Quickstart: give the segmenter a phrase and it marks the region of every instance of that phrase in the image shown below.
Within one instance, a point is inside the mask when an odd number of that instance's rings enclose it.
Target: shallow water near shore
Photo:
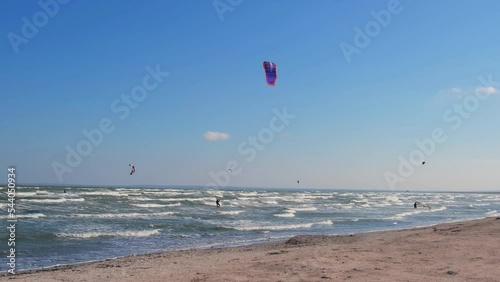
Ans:
[[[237,189],[211,190],[196,188],[129,188],[107,187],[68,187],[34,186],[30,187],[18,187],[16,198],[16,232],[17,270],[32,269],[61,264],[69,264],[129,255],[181,249],[237,246],[282,239],[301,234],[344,234],[425,226],[445,222],[474,219],[497,215],[500,204],[500,193],[459,193],[346,191],[281,189]],[[6,230],[7,202],[0,203],[2,223],[2,229]],[[0,251],[4,258],[7,254],[7,232],[1,232],[0,240],[6,243]],[[423,207],[412,208],[415,201],[430,204],[431,210]],[[221,198],[221,207],[216,208],[215,197]],[[6,193],[3,187],[0,192]]]

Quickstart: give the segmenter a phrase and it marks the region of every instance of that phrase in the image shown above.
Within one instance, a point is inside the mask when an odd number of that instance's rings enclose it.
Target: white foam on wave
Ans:
[[[238,194],[241,196],[258,196],[258,193],[256,192],[239,192]]]
[[[129,192],[127,193],[129,197],[132,196],[141,196],[144,194],[140,192]]]
[[[161,196],[171,196],[188,195],[193,195],[196,193],[194,192],[184,192],[166,191],[158,191],[154,192],[144,191],[143,194]]]
[[[392,220],[401,220],[408,216],[414,215],[422,213],[427,213],[436,212],[444,210],[448,209],[447,208],[443,206],[444,207],[441,207],[433,209],[422,208],[413,210],[413,211],[404,212],[390,217],[385,218],[385,219]]]
[[[385,198],[385,200],[389,203],[397,205],[401,205],[404,204],[399,198],[398,196],[394,195],[387,195]]]
[[[302,203],[307,202],[313,202],[315,199],[315,197],[308,196],[302,195],[295,195],[291,196],[283,196],[282,199],[283,201],[288,202]]]
[[[237,211],[221,211],[217,212],[218,214],[227,215],[237,215],[244,212],[244,211],[239,210]]]
[[[280,200],[284,197],[280,196],[262,196],[261,199],[266,200]]]
[[[249,201],[254,200],[257,198],[253,197],[238,197],[237,200],[244,201]]]
[[[487,196],[487,197],[482,200],[484,201],[500,201],[500,196]]]
[[[129,197],[128,200],[133,201],[155,201],[159,199],[146,198],[144,197]]]
[[[128,194],[114,191],[94,191],[92,192],[79,192],[79,195],[94,196],[128,196]]]
[[[497,210],[493,210],[486,212],[485,215],[490,216],[500,216],[500,213],[497,212]]]
[[[242,226],[230,227],[241,231],[246,231],[267,230],[277,230],[298,229],[303,229],[310,228],[314,225],[332,225],[333,223],[332,221],[328,220],[326,221],[314,223],[295,224],[281,225],[277,225],[263,226],[259,225],[255,226]]]
[[[176,212],[162,212],[158,213],[146,213],[148,214],[140,213],[130,213],[114,214],[110,213],[104,214],[76,214],[70,215],[70,217],[89,218],[137,218],[146,217],[163,216],[167,216],[177,214]]]
[[[61,198],[59,199],[21,199],[19,200],[23,202],[40,203],[54,203],[73,202],[82,202],[86,200],[83,198],[73,198],[75,199],[67,198]]]
[[[324,205],[328,207],[333,207],[341,209],[351,209],[355,206],[354,205],[353,203],[346,204],[337,203],[329,205]]]
[[[17,192],[16,195],[18,197],[32,197],[37,195],[37,193],[35,192]]]
[[[311,194],[299,194],[295,196],[298,199],[304,200],[305,199],[309,200],[322,199],[325,197],[323,196],[322,196]]]
[[[290,212],[290,213],[274,214],[275,217],[285,217],[289,218],[291,217],[295,217],[295,213]]]
[[[153,204],[130,204],[133,206],[144,208],[151,208],[162,207],[166,207],[169,205]]]
[[[183,201],[197,202],[204,201],[212,201],[213,199],[214,203],[216,201],[212,198],[206,197],[202,197],[204,198],[173,198],[157,199],[155,200],[169,202],[178,201],[176,202]]]
[[[93,232],[75,233],[61,233],[55,234],[59,237],[85,238],[110,237],[148,237],[152,235],[158,234],[160,230],[156,228],[156,230],[131,231],[125,231],[105,232],[101,232],[97,231]]]
[[[288,208],[289,211],[294,211],[292,212],[301,211],[315,211],[318,209],[315,207],[295,207],[293,208]]]
[[[248,198],[244,199],[242,198],[237,198],[239,199],[230,202],[232,206],[247,207],[261,207],[266,205],[268,204],[263,203],[257,198]]]
[[[375,202],[377,203],[373,203],[372,206],[375,207],[384,207],[391,206],[391,204],[387,203],[383,203]]]
[[[261,202],[268,205],[277,205],[278,203],[277,201],[273,200],[265,200]]]
[[[39,218],[43,218],[48,217],[44,214],[40,213],[34,213],[32,214],[17,214],[16,213],[15,218],[13,218],[8,215],[4,216],[0,216],[1,219],[22,219],[32,218],[36,219]]]

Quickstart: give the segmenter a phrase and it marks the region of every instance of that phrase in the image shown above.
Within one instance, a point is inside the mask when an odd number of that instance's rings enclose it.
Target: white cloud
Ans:
[[[203,135],[206,140],[211,141],[218,141],[225,140],[229,139],[230,135],[228,133],[209,131],[208,131]]]
[[[477,87],[475,91],[476,91],[476,93],[490,94],[494,94],[498,92],[498,91],[495,87],[491,87],[491,86],[489,87]]]
[[[452,88],[439,91],[439,93],[438,94],[447,96],[451,95],[459,98],[466,94],[466,91],[463,89],[458,87],[454,87]]]

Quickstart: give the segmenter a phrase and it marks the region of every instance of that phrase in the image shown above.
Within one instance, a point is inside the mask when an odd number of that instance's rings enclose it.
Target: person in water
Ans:
[[[417,208],[417,202],[414,203],[414,208]]]
[[[216,203],[217,207],[220,207],[220,201],[217,197],[216,199]]]

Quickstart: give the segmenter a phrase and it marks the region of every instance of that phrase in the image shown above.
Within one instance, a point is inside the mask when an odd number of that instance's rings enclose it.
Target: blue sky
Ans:
[[[43,22],[43,9],[37,1],[3,2],[1,11],[0,72],[1,76],[0,167],[17,166],[19,182],[100,185],[203,185],[214,182],[209,173],[228,172],[225,165],[233,159],[240,164],[241,172],[225,179],[228,186],[363,189],[460,190],[499,190],[500,177],[499,122],[500,84],[480,85],[479,75],[500,82],[500,38],[498,34],[500,2],[496,1],[358,1],[235,1],[219,0],[218,5],[236,4],[220,16],[212,1],[70,1],[66,4],[57,3],[57,11],[28,38],[23,35],[23,16],[32,24],[34,15]],[[58,178],[52,164],[66,165],[66,145],[75,148],[85,137],[81,131],[96,129],[103,118],[108,118],[114,126],[80,163]],[[148,66],[169,73],[122,121],[110,105],[142,84]],[[248,139],[268,127],[275,110],[284,110],[295,116],[282,132],[275,132],[272,139],[250,162],[237,148],[249,148]],[[414,141],[429,138],[435,128],[442,128],[448,138],[425,157],[426,165],[414,165],[410,177],[398,172],[400,155],[407,159],[412,152],[420,150]],[[356,26],[363,31],[374,19],[372,12],[388,11],[388,5],[396,5],[399,13],[392,13],[389,21],[368,37],[370,42],[347,60],[340,46],[343,42],[355,47]],[[273,61],[279,66],[276,87],[266,85],[262,61]],[[458,113],[448,113],[448,120],[442,117],[448,110],[469,102],[469,117],[453,130]],[[210,141],[202,137],[208,131],[228,133],[227,140]],[[388,172],[400,178],[392,187],[387,180]],[[133,176],[128,175],[130,161],[136,165],[137,171]],[[13,34],[24,39],[23,43],[12,43]],[[6,182],[6,173],[0,173],[0,182]]]

